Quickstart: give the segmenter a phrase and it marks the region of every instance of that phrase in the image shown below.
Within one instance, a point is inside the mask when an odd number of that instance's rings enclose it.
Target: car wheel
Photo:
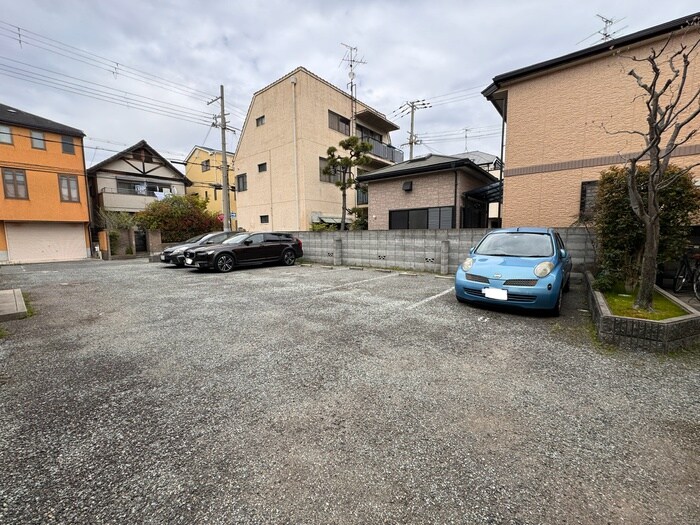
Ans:
[[[296,255],[293,250],[289,249],[288,249],[286,250],[285,250],[282,256],[282,260],[283,264],[287,266],[293,266],[296,260]]]
[[[224,273],[230,272],[234,268],[235,262],[233,257],[229,254],[224,253],[217,256],[215,260],[215,266],[218,271]]]
[[[557,317],[560,316],[562,304],[563,294],[563,287],[561,287],[558,294],[556,303],[554,307],[550,310],[550,312],[553,317]]]
[[[570,291],[570,277],[569,277],[563,287],[563,292],[565,292],[566,293]]]

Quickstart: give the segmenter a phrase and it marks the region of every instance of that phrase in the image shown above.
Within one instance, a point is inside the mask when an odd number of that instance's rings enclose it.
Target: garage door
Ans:
[[[17,223],[5,222],[5,230],[8,247],[9,262],[19,262],[17,263],[83,259],[87,259],[84,229],[84,225],[80,223]]]

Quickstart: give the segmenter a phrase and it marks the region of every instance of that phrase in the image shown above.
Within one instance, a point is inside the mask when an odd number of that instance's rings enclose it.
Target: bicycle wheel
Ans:
[[[700,301],[700,271],[696,271],[695,277],[693,285],[694,293],[697,300]]]
[[[683,287],[688,280],[691,273],[689,265],[683,260],[675,276],[673,289],[676,293],[680,292]]]

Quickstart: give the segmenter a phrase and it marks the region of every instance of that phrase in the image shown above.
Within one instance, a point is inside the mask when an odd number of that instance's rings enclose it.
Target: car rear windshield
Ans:
[[[514,232],[510,233],[494,233],[486,236],[478,246],[474,253],[481,255],[506,256],[517,257],[549,257],[553,255],[554,251],[551,236],[547,234],[531,233]]]

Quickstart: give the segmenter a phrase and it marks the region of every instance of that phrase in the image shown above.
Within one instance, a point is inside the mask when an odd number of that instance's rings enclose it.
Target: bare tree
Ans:
[[[660,235],[660,216],[663,212],[659,204],[659,192],[671,184],[678,177],[699,164],[689,166],[672,176],[667,175],[667,168],[675,150],[692,139],[698,132],[698,128],[689,126],[700,113],[700,84],[688,84],[688,70],[700,43],[700,37],[696,36],[693,44],[679,43],[677,49],[671,49],[671,45],[678,33],[671,33],[658,50],[652,47],[650,53],[644,57],[629,57],[634,63],[646,63],[650,69],[646,82],[635,66],[627,73],[636,80],[646,105],[646,129],[642,131],[619,131],[643,137],[645,148],[628,160],[627,183],[632,209],[642,222],[645,230],[645,241],[640,278],[640,285],[634,304],[636,309],[651,310],[654,287],[656,280],[657,263]],[[648,191],[645,199],[640,192],[638,182],[640,162],[645,162],[649,161]],[[681,34],[698,34],[699,20],[695,18]]]

